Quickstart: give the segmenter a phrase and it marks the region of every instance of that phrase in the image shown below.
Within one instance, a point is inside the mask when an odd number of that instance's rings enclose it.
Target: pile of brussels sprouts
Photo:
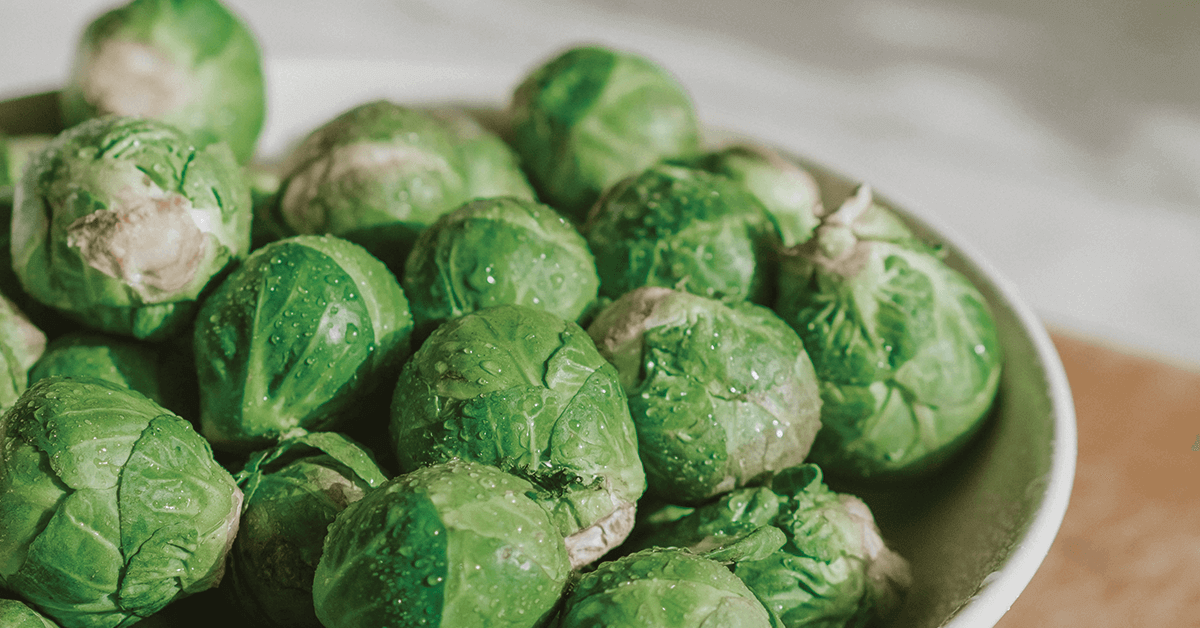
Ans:
[[[531,71],[515,89],[499,124],[462,111],[375,101],[355,106],[315,129],[274,166],[252,160],[265,109],[260,51],[247,26],[214,0],[135,0],[98,18],[83,35],[61,102],[65,130],[57,135],[0,138],[0,205],[10,217],[0,304],[0,625],[98,627],[197,625],[216,617],[230,625],[354,627],[823,627],[886,624],[913,582],[906,560],[888,547],[863,500],[830,488],[918,483],[945,466],[984,422],[997,389],[1001,361],[995,325],[981,294],[864,187],[827,208],[813,177],[789,157],[753,144],[709,145],[686,90],[662,68],[633,53],[589,45],[564,51]]]

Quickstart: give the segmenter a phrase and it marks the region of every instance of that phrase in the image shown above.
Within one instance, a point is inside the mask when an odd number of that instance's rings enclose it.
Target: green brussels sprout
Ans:
[[[179,371],[161,368],[160,358],[157,346],[125,338],[84,331],[76,331],[58,337],[49,343],[45,352],[30,369],[28,376],[30,383],[49,377],[93,377],[115,383],[137,391],[160,405],[175,410],[171,390],[184,384],[185,380]]]
[[[638,457],[636,435],[615,369],[600,354],[581,327],[538,308],[508,305],[483,309],[443,324],[427,339],[402,371],[393,396],[391,428],[401,472],[457,458],[498,466],[531,481],[538,489],[537,499],[548,511],[566,542],[574,568],[591,562],[622,541],[633,525],[637,500],[645,489],[645,477]]]
[[[503,304],[527,305],[544,309],[564,319],[578,320],[596,300],[599,286],[594,260],[583,237],[559,214],[547,205],[510,197],[476,199],[440,218],[419,237],[405,265],[403,287],[409,296],[417,329],[432,328],[445,321],[482,308]]]
[[[674,503],[699,502],[803,461],[819,428],[821,400],[814,368],[797,334],[768,308],[745,302],[730,304],[666,288],[646,287],[627,294],[604,309],[587,329],[602,355],[615,365],[636,427],[640,453],[647,478],[647,494]]]
[[[78,44],[71,74],[61,93],[60,101],[65,124],[70,127],[90,118],[113,115],[159,119],[193,134],[200,145],[224,141],[241,164],[251,160],[266,115],[265,88],[261,57],[256,39],[243,22],[216,0],[135,0],[99,16],[86,28]]]
[[[258,249],[204,300],[194,324],[195,363],[200,385],[200,419],[202,433],[219,449],[247,451],[268,446],[275,440],[298,430],[328,430],[345,426],[356,405],[384,381],[394,377],[409,354],[412,323],[408,302],[398,282],[385,266],[361,247],[333,236],[293,236]]]
[[[6,599],[0,599],[0,626],[7,628],[59,628],[56,624],[21,601]]]
[[[635,530],[636,542],[629,549],[670,546],[701,552],[732,544],[767,525],[782,529],[788,542],[767,555],[737,562],[734,572],[780,620],[785,628],[863,626],[873,620],[885,620],[896,610],[911,584],[911,572],[907,561],[884,544],[869,508],[855,496],[833,492],[824,484],[822,472],[816,464],[804,464],[777,472],[768,486],[737,489],[682,515],[674,514],[660,522],[648,514]]]
[[[0,583],[67,628],[107,628],[131,625],[180,597],[216,586],[222,575],[227,551],[237,530],[241,493],[230,474],[216,463],[208,443],[184,420],[138,393],[99,379],[54,377],[35,382],[0,420],[0,577]]]
[[[712,558],[676,548],[653,548],[602,563],[593,571],[583,576],[565,600],[559,628],[581,628],[637,626],[641,628],[771,628],[774,624],[768,611],[739,578],[732,573],[727,565]]]
[[[600,294],[616,299],[639,286],[657,286],[680,289],[706,297],[730,301],[749,300],[768,303],[772,291],[774,243],[780,239],[772,218],[753,195],[729,178],[686,167],[660,164],[616,183],[597,203],[582,230],[595,257],[601,283]]]
[[[533,189],[520,165],[519,158],[513,149],[498,135],[488,129],[469,113],[461,109],[447,107],[424,110],[438,120],[448,129],[460,152],[463,165],[467,198],[513,197],[531,201],[537,200]]]
[[[278,221],[296,234],[332,234],[360,243],[382,260],[398,275],[417,235],[437,218],[468,200],[466,171],[454,137],[446,126],[424,111],[381,100],[355,106],[310,133],[285,159],[278,199]]]
[[[248,186],[226,145],[220,143],[197,149],[192,138],[166,123],[145,119],[107,117],[90,120],[60,133],[28,166],[16,192],[11,238],[12,266],[25,292],[93,328],[155,341],[170,336],[190,324],[198,296],[214,276],[248,252],[251,210]]]
[[[338,514],[328,532],[314,581],[314,602],[318,618],[328,628],[399,628],[407,626],[517,628],[543,626],[559,599],[570,575],[566,546],[546,512],[529,496],[535,489],[529,482],[490,466],[466,461],[452,461],[393,478]]]
[[[693,103],[684,88],[661,67],[636,54],[593,46],[570,48],[532,71],[516,88],[509,107],[513,136],[513,145],[540,198],[577,222],[583,222],[588,210],[604,190],[633,173],[639,172],[664,158],[684,155],[700,149],[700,130]]]
[[[368,451],[344,436],[329,432],[314,432],[283,441],[275,447],[252,455],[242,470],[235,477],[245,496],[239,530],[229,556],[228,575],[225,582],[239,606],[257,625],[322,628],[313,608],[313,580],[328,527],[336,515],[371,489],[382,485],[386,479]]]
[[[899,607],[912,582],[911,570],[907,561],[885,544],[868,506],[856,497],[828,490],[818,465],[807,464],[776,474],[771,489],[781,497],[780,513],[774,524],[786,533],[788,544],[767,559],[738,562],[735,572],[781,620],[784,628],[795,628],[824,625],[832,627],[864,625],[889,618]]]
[[[671,162],[728,177],[741,184],[755,196],[775,219],[779,229],[782,247],[792,247],[809,240],[819,221],[819,216],[823,213],[819,189],[814,178],[796,162],[765,146],[747,143],[737,143],[698,155],[672,160]]]
[[[829,474],[850,481],[900,480],[931,472],[963,446],[987,416],[998,386],[1002,360],[996,326],[984,296],[966,278],[943,262],[937,250],[919,242],[885,208],[873,202],[871,192],[864,186],[836,212],[824,217],[813,239],[784,256],[776,311],[800,333],[821,381],[822,424],[810,457]]]
[[[53,139],[53,135],[43,134],[24,134],[7,136],[0,130],[0,251],[11,251],[11,227],[15,188],[27,163]],[[21,287],[10,260],[0,264],[0,293],[12,301],[11,305],[23,312],[41,330],[48,331],[62,327],[63,323],[54,313],[52,309],[32,299]]]

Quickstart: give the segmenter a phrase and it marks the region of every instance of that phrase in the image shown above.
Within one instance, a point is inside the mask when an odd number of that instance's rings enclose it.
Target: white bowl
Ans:
[[[913,564],[914,584],[893,628],[988,628],[996,624],[1028,584],[1049,550],[1067,508],[1076,458],[1076,427],[1072,399],[1063,367],[1045,328],[1009,282],[950,230],[904,209],[904,205],[877,193],[876,200],[899,213],[920,236],[945,248],[947,262],[970,278],[986,297],[995,315],[1005,360],[996,405],[987,423],[972,443],[935,478],[906,489],[860,494],[873,509],[886,540]],[[182,600],[140,626],[206,627],[217,621],[233,628],[245,620],[232,613],[214,590]],[[55,131],[57,106],[54,94],[41,94],[0,103],[0,133]],[[295,107],[296,117],[274,118],[268,141],[275,155],[292,140],[353,103],[343,91],[336,102],[316,98]],[[837,207],[858,184],[814,162],[804,164],[818,180],[826,206]],[[402,101],[403,94],[371,93],[372,97],[389,96]],[[495,119],[495,108],[480,110]],[[359,77],[353,84],[370,83]]]

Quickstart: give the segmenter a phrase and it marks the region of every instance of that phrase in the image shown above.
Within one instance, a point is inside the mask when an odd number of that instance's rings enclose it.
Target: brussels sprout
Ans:
[[[818,216],[823,213],[819,189],[814,178],[798,164],[770,148],[756,144],[738,143],[705,153],[671,161],[678,164],[684,165],[731,178],[749,190],[775,218],[784,247],[791,247],[802,243],[810,238],[819,221]]]
[[[526,478],[538,488],[538,500],[548,511],[566,541],[573,567],[589,563],[622,541],[632,527],[636,502],[645,489],[645,477],[638,457],[635,430],[614,368],[601,357],[587,335],[579,326],[539,309],[526,306],[507,305],[484,309],[443,324],[429,337],[404,368],[394,391],[391,426],[401,471],[458,458],[494,465]]]
[[[182,416],[186,416],[182,411],[181,389],[196,386],[188,371],[166,367],[167,358],[160,353],[160,345],[141,342],[126,338],[85,331],[73,331],[56,338],[49,343],[45,352],[30,369],[28,376],[30,383],[49,377],[95,377],[130,388]]]
[[[360,246],[332,236],[293,236],[258,249],[204,300],[194,326],[195,363],[200,385],[201,432],[218,448],[245,451],[270,445],[273,440],[298,430],[322,430],[343,427],[355,405],[386,379],[393,377],[410,351],[412,323],[407,300],[397,281],[384,265]]]
[[[328,527],[336,515],[386,479],[368,451],[342,435],[326,432],[314,432],[284,441],[272,449],[254,453],[236,478],[245,495],[240,527],[229,557],[228,589],[248,616],[258,625],[286,627],[298,626],[322,628],[313,608],[313,579]]]
[[[800,333],[821,381],[822,425],[810,456],[829,473],[849,481],[903,479],[931,472],[967,442],[986,417],[998,387],[1001,359],[996,326],[984,297],[963,275],[944,264],[937,251],[917,241],[886,209],[874,203],[869,189],[864,186],[836,212],[824,217],[813,239],[792,251],[784,259],[776,311]]]
[[[677,548],[657,548],[643,551],[602,563],[593,571],[583,576],[565,600],[559,628],[589,628],[605,626],[637,626],[641,628],[769,628],[774,625],[768,611],[739,578],[722,562]]]
[[[503,304],[518,304],[541,308],[567,320],[578,320],[596,300],[599,284],[593,258],[583,237],[553,209],[539,203],[508,197],[475,200],[442,217],[420,236],[405,266],[403,286],[410,299],[417,329],[435,327],[442,322],[482,308]]]
[[[31,296],[94,328],[144,339],[164,339],[190,323],[200,291],[232,261],[243,257],[249,248],[251,210],[248,186],[227,147],[220,143],[197,149],[189,136],[162,122],[131,118],[108,117],[89,120],[58,135],[28,167],[17,189],[12,225],[12,263],[21,285]]]
[[[603,295],[616,299],[639,286],[657,286],[680,289],[706,297],[729,301],[750,300],[767,303],[773,287],[773,243],[780,239],[774,221],[756,198],[741,186],[727,178],[691,168],[661,164],[618,182],[597,203],[583,230],[596,261]]]
[[[11,251],[11,225],[15,188],[28,162],[53,139],[53,135],[31,134],[7,136],[0,130],[0,251],[6,252]],[[21,287],[12,267],[10,256],[5,255],[6,259],[0,262],[0,292],[12,301],[12,305],[27,315],[40,330],[47,331],[61,327],[63,323],[48,307],[32,299]]]
[[[72,126],[88,119],[110,114],[159,119],[192,133],[201,145],[224,141],[240,163],[251,159],[266,114],[265,89],[260,52],[255,38],[242,21],[216,0],[135,0],[101,15],[86,28],[78,45],[72,71],[60,97],[65,125]]]
[[[285,161],[278,202],[278,220],[295,234],[334,234],[364,245],[399,275],[405,258],[418,234],[439,216],[469,200],[464,166],[454,138],[443,124],[424,111],[381,100],[363,104],[346,111],[309,134]]]
[[[56,624],[24,603],[16,600],[0,599],[0,626],[7,628],[59,628]]]
[[[697,552],[731,544],[768,524],[783,531],[788,542],[769,555],[737,562],[735,572],[787,628],[863,626],[873,619],[887,619],[898,607],[912,580],[907,561],[885,545],[868,507],[853,495],[834,493],[825,484],[818,466],[808,463],[781,471],[772,478],[770,486],[738,489],[672,520],[658,521],[648,515],[635,532],[638,541],[630,549],[660,546],[684,547]]]
[[[579,223],[585,219],[588,209],[604,190],[626,176],[640,171],[667,157],[680,156],[700,149],[700,130],[693,104],[683,87],[656,64],[636,54],[593,46],[571,48],[531,72],[515,90],[509,109],[514,146],[540,198]]]
[[[887,547],[867,505],[852,495],[834,493],[824,485],[819,467],[808,464],[777,474],[771,488],[784,499],[776,524],[789,538],[784,548],[764,560],[738,562],[735,572],[781,620],[786,628],[817,626],[859,626],[889,618],[899,607],[912,582],[911,570],[906,559]]]
[[[176,598],[215,586],[221,577],[226,555],[237,529],[241,494],[232,477],[214,461],[210,447],[186,421],[130,389],[97,379],[55,377],[36,381],[0,420],[0,531],[0,583],[67,628],[127,626],[157,611]]]
[[[648,494],[675,503],[698,502],[803,461],[819,428],[820,399],[816,374],[798,335],[768,308],[744,302],[729,304],[665,288],[646,287],[629,293],[603,310],[588,329],[601,353],[616,366],[636,426],[640,452],[647,478]]]
[[[326,628],[398,628],[407,626],[517,628],[542,626],[560,597],[570,572],[566,548],[548,514],[529,496],[535,489],[529,482],[490,466],[464,461],[453,461],[394,478],[347,507],[331,524],[314,581],[314,599],[317,615]]]
[[[461,109],[447,107],[424,110],[439,121],[449,131],[459,150],[463,165],[467,198],[513,197],[531,201],[536,200],[536,195],[519,163],[519,158],[515,152],[501,137],[489,130],[469,113]]]

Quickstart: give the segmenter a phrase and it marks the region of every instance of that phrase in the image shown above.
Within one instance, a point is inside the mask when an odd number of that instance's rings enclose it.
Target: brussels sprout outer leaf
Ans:
[[[633,506],[645,488],[634,429],[614,368],[603,360],[581,327],[539,309],[516,305],[488,308],[446,323],[434,332],[403,370],[397,384],[392,407],[392,431],[402,471],[459,457],[498,466],[530,480],[539,490],[540,499],[566,538],[576,566],[591,561],[624,538],[632,525]]]
[[[774,243],[780,239],[774,219],[753,195],[727,178],[684,167],[660,164],[623,179],[610,188],[596,204],[582,229],[597,263],[601,294],[615,299],[643,285],[675,288],[706,297],[732,302],[746,300],[766,303],[772,298],[774,277]]]
[[[560,628],[580,628],[598,626],[640,626],[648,628],[667,628],[713,626],[728,628],[766,628],[772,625],[768,612],[745,585],[722,563],[678,549],[651,549],[603,563],[594,571],[583,576],[565,602]]]
[[[8,628],[59,628],[53,622],[22,602],[8,599],[0,599],[0,624]]]
[[[107,117],[87,121],[61,133],[31,163],[17,189],[12,224],[12,264],[23,289],[33,297],[96,329],[147,339],[163,339],[190,323],[200,291],[231,261],[243,257],[249,248],[251,209],[248,186],[227,147],[220,143],[197,149],[194,139],[164,123],[146,119]]]
[[[507,197],[475,200],[440,218],[419,237],[405,266],[403,285],[410,298],[416,327],[421,329],[434,327],[444,321],[486,307],[504,304],[515,304],[539,307],[568,320],[578,320],[595,300],[599,286],[594,260],[583,237],[552,208],[538,203]]]
[[[630,543],[621,549],[637,550],[652,547],[684,547],[694,552],[702,554],[730,544],[762,527],[773,523],[779,514],[780,498],[769,487],[755,487],[730,490],[715,501],[697,508],[678,510],[678,506],[666,506],[662,509],[679,512],[663,521],[656,521],[655,513],[648,513],[635,529]]]
[[[251,455],[242,471],[235,478],[243,488],[248,501],[251,495],[251,487],[255,481],[296,461],[308,457],[319,457],[326,458],[349,471],[367,487],[374,488],[386,481],[386,477],[375,461],[370,451],[341,434],[329,432],[310,432],[284,440],[274,447]]]
[[[589,45],[568,50],[531,72],[514,91],[510,109],[513,131],[513,145],[541,198],[577,222],[584,222],[588,208],[604,190],[625,176],[648,167],[663,158],[691,153],[699,148],[699,126],[692,102],[682,86],[655,64],[637,55]]]
[[[0,536],[0,573],[6,585],[66,627],[127,626],[155,612],[175,598],[215,585],[221,576],[226,554],[237,528],[242,495],[227,472],[215,463],[207,443],[184,421],[136,392],[99,379],[47,378],[33,384],[0,422],[0,514],[4,535]]]
[[[695,503],[804,461],[819,426],[820,401],[816,375],[797,334],[768,309],[748,303],[728,305],[695,295],[659,288],[642,288],[620,298],[599,315],[588,329],[602,354],[618,367],[637,431],[650,494],[673,503]]]
[[[194,133],[201,144],[227,143],[240,163],[251,159],[266,113],[264,76],[259,48],[250,30],[217,0],[193,0],[185,3],[168,0],[134,0],[95,19],[85,30],[78,45],[71,75],[60,96],[65,124],[69,127],[94,117],[112,114],[160,119]]]
[[[333,428],[346,419],[348,409],[398,368],[408,353],[412,325],[407,300],[393,275],[362,248],[344,240],[326,236],[295,236],[260,248],[204,301],[195,326],[196,365],[201,385],[201,420],[204,434],[219,447],[246,450],[262,446],[298,428],[308,430]]]
[[[332,524],[313,586],[318,616],[328,628],[385,628],[414,625],[457,626],[533,627],[543,624],[560,595],[570,571],[565,548],[546,513],[527,496],[534,489],[528,482],[485,465],[458,461],[422,469],[393,479],[344,510]]]
[[[787,538],[783,531],[770,525],[763,525],[736,540],[704,553],[704,557],[721,562],[734,563],[743,561],[762,560],[772,555],[785,545]]]

